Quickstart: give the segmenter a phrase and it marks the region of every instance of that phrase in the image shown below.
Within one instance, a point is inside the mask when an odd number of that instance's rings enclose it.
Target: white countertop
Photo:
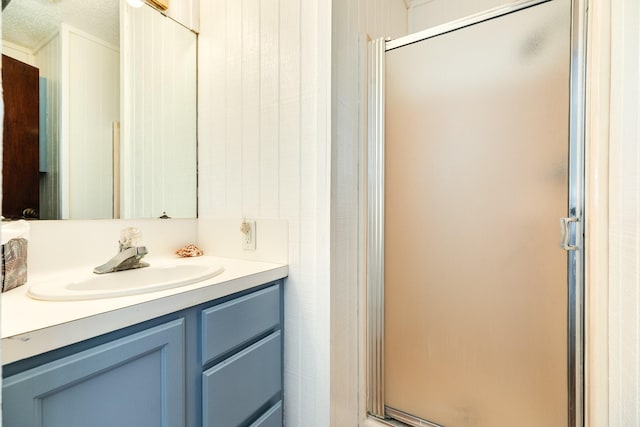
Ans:
[[[81,301],[41,301],[30,298],[27,293],[30,282],[40,282],[48,278],[42,275],[30,277],[27,284],[2,294],[1,311],[2,364],[7,364],[125,327],[254,287],[268,282],[286,277],[288,273],[288,265],[207,256],[198,258],[199,262],[208,261],[224,266],[224,271],[215,277],[196,283],[171,289],[136,295]],[[92,271],[93,265],[77,269],[54,273],[72,275],[76,271]],[[145,257],[153,265],[154,257]]]

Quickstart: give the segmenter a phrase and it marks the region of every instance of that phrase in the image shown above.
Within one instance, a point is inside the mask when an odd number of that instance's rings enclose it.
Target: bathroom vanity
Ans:
[[[10,353],[3,356],[3,423],[8,426],[87,427],[128,426],[143,427],[250,426],[273,427],[282,425],[282,370],[283,321],[282,280],[287,274],[287,266],[218,258],[226,272],[207,281],[177,289],[103,300],[103,308],[120,302],[123,306],[47,327],[3,338],[3,345]],[[17,292],[3,297],[3,310],[8,301],[68,313],[74,306],[80,312],[84,306],[99,306],[97,301],[48,302],[31,300]],[[65,336],[85,338],[47,351],[40,350],[63,343]],[[111,330],[101,334],[105,327]]]

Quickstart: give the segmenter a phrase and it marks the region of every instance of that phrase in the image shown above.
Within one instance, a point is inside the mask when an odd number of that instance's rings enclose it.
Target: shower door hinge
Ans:
[[[575,217],[571,217],[567,218],[560,218],[561,226],[561,247],[568,251],[574,251],[578,249],[578,246],[570,244],[571,233],[570,230],[570,223],[575,223],[579,222],[579,218]]]

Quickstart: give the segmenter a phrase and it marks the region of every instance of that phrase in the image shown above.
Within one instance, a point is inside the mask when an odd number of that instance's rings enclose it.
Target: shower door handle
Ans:
[[[579,222],[579,218],[575,217],[571,217],[567,218],[560,218],[561,226],[561,237],[562,235],[561,244],[562,248],[568,251],[574,251],[578,249],[577,245],[572,245],[569,241],[571,236],[570,229],[570,223],[575,222]]]

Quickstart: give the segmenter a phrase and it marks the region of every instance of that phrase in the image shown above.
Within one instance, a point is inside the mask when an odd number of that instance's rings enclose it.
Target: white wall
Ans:
[[[367,40],[382,37],[396,38],[407,34],[407,11],[403,0],[337,0],[333,3],[332,106],[333,110],[332,129],[332,214],[331,244],[332,248],[331,267],[331,426],[357,426],[360,415],[364,414],[364,390],[359,390],[359,358],[362,359],[358,346],[363,337],[359,321],[363,315],[363,302],[359,298],[359,287],[363,285],[364,277],[359,270],[364,260],[359,248],[364,231],[364,224],[361,220],[364,194],[360,189],[364,187],[365,159],[362,151],[366,143],[366,120],[367,110],[366,87],[366,56]]]
[[[202,0],[200,5],[199,74],[199,217],[204,218],[275,218],[287,220],[289,224],[289,276],[285,284],[285,418],[287,426],[329,426],[329,213],[329,185],[330,147],[329,143],[330,5],[329,0]]]
[[[609,351],[608,303],[609,259],[609,167],[610,78],[611,64],[610,58],[611,36],[610,2],[595,0],[590,3],[588,25],[589,33],[587,72],[588,77],[586,143],[587,143],[586,172],[586,222],[585,285],[586,337],[585,342],[586,372],[586,426],[592,427],[607,426],[609,415],[609,371],[608,367]]]
[[[634,0],[615,0],[603,2],[591,0],[589,4],[588,96],[587,215],[587,353],[587,425],[593,427],[607,426],[620,427],[640,425],[640,323],[640,171],[640,129],[640,102],[636,96],[640,83],[640,5]]]
[[[640,130],[638,126],[640,119],[640,31],[640,4],[635,0],[612,0],[611,5],[612,22],[611,59],[611,95],[609,205],[610,224],[609,259],[609,427],[618,427],[640,425],[640,218]]]

